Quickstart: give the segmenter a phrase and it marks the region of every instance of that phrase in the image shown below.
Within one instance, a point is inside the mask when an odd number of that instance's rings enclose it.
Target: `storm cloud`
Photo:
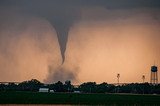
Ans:
[[[72,0],[66,0],[68,1],[63,0],[59,1],[60,0],[51,0],[53,1],[47,0],[46,1],[40,0],[20,0],[22,1],[14,0],[15,1],[7,0],[2,0],[1,3],[2,6],[12,6],[20,9],[18,10],[29,14],[38,15],[38,16],[46,18],[52,25],[55,29],[56,30],[59,43],[62,57],[62,64],[64,61],[65,57],[65,53],[68,37],[68,33],[70,29],[81,17],[81,13],[83,9],[88,8],[92,9],[99,7],[97,8],[115,9],[129,9],[149,7],[150,8],[159,8],[160,4],[160,2],[157,0],[152,1],[150,0],[130,0],[132,1],[126,0],[121,0],[117,1],[115,0],[98,0],[100,1],[94,0],[76,0],[78,1]],[[105,20],[105,14],[104,12],[104,16],[100,16],[96,19],[100,20],[104,18]],[[94,13],[97,15],[98,15],[96,12],[92,11]]]
[[[8,49],[5,47],[9,44],[2,43],[7,41],[11,43],[11,46],[15,43],[13,42],[18,42],[22,39],[29,39],[26,47],[28,47],[28,43],[32,45],[31,41],[33,40],[33,44],[38,41],[38,46],[33,46],[33,52],[36,48],[43,52],[39,52],[36,54],[42,54],[47,62],[48,60],[48,57],[43,55],[44,52],[50,55],[53,53],[53,57],[55,55],[53,51],[57,51],[55,56],[57,60],[51,59],[46,64],[46,69],[49,70],[49,74],[48,81],[51,82],[51,80],[56,81],[62,79],[63,81],[68,79],[72,80],[76,79],[77,72],[73,70],[76,68],[69,69],[58,64],[61,63],[65,65],[65,61],[66,55],[69,56],[66,52],[69,48],[69,44],[75,40],[71,40],[72,39],[77,37],[78,40],[82,35],[73,34],[73,32],[78,26],[85,27],[89,25],[89,27],[98,26],[99,28],[104,25],[104,27],[109,26],[117,26],[122,25],[125,23],[132,25],[135,21],[135,23],[150,24],[154,24],[159,25],[160,15],[158,15],[160,6],[160,0],[118,0],[120,1],[114,0],[57,0],[20,0],[22,1],[14,0],[0,0],[0,9],[1,15],[3,15],[0,19],[1,26],[0,27],[2,44],[1,42],[1,51],[3,55],[2,58],[3,58],[5,54],[8,58],[8,52],[12,59],[14,57],[19,56],[18,51],[16,56],[12,56],[10,54],[10,50],[15,52],[14,47],[8,47]],[[57,58],[58,54],[58,49],[48,48],[48,45],[45,45],[48,40],[50,39],[49,43],[49,47],[51,47],[51,40],[53,40],[53,45],[57,45],[56,38],[50,38],[52,33],[54,37],[57,35],[58,42],[62,59],[61,60]],[[30,26],[34,26],[38,28],[36,32],[38,32],[37,36],[29,33],[29,36],[26,34]],[[46,27],[39,28],[39,24],[44,23],[51,31],[50,35],[46,37],[47,30],[43,31]],[[90,39],[93,38],[97,39],[97,37],[93,36],[95,34],[88,34],[92,32],[87,32],[88,40],[84,43],[87,47],[87,42],[91,42]],[[78,43],[77,48],[80,47],[81,49],[81,42],[85,42],[80,40],[71,45],[74,45]],[[83,61],[78,58],[78,63],[73,67],[79,67],[80,61]],[[91,55],[86,51],[85,57]],[[15,60],[13,59],[6,61],[6,65],[10,61]],[[6,33],[13,33],[9,34],[8,38],[6,38]],[[37,19],[42,21],[34,23]],[[99,38],[103,38],[103,36],[99,35]],[[70,37],[70,42],[68,43],[69,39],[69,35]],[[45,37],[46,41],[42,41]],[[30,24],[25,23],[30,21]],[[81,51],[77,52],[81,54]],[[40,35],[39,33],[44,33]],[[121,37],[118,38],[122,39]]]

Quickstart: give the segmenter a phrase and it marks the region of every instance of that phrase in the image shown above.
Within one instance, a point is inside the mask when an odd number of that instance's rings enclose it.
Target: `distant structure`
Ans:
[[[145,81],[145,75],[142,75],[142,80],[144,84]]]
[[[153,84],[158,84],[158,70],[157,66],[153,65],[155,66],[151,66],[151,76],[150,83]]]
[[[117,84],[119,85],[119,81],[120,75],[118,72],[117,77],[117,81],[118,83]]]
[[[39,88],[39,92],[49,92],[49,88]]]

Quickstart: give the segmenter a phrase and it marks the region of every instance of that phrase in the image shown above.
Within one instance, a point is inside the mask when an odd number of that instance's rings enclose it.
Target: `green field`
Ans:
[[[98,104],[101,105],[107,104],[114,105],[112,104],[123,105],[135,105],[133,104],[140,105],[160,105],[160,95],[140,95],[122,94],[83,94],[65,93],[48,93],[30,92],[0,92],[0,104],[80,104],[93,105],[91,104],[98,105]]]

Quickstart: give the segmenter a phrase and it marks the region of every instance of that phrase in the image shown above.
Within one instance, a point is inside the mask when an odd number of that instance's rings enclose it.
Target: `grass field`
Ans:
[[[0,104],[77,104],[96,105],[102,105],[107,104],[114,105],[112,104],[123,105],[160,105],[160,95],[140,95],[122,94],[83,94],[65,93],[48,93],[30,92],[0,92]]]

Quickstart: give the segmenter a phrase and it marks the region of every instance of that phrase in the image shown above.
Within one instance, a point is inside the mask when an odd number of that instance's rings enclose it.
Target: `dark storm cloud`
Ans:
[[[55,29],[56,30],[62,57],[62,63],[63,63],[65,59],[65,55],[66,47],[68,39],[68,35],[70,30],[73,26],[75,24],[82,20],[88,21],[92,20],[94,21],[111,20],[123,19],[134,16],[137,14],[135,10],[132,11],[132,9],[147,8],[152,9],[150,10],[160,8],[160,0],[1,0],[0,3],[0,11],[2,11],[5,15],[2,20],[2,17],[0,17],[0,25],[2,21],[3,22],[2,24],[10,23],[10,19],[14,18],[15,22],[23,23],[24,20],[23,19],[29,17],[27,16],[32,16],[41,17],[49,21],[50,23]],[[51,69],[49,64],[49,71],[50,75],[48,77],[48,82],[57,81],[59,80],[64,81],[69,79],[71,80],[75,80],[76,74],[76,72],[64,67],[59,67],[55,69],[51,67]],[[153,14],[155,20],[159,20],[159,15],[154,15],[154,11]],[[20,15],[16,18],[12,17],[12,13],[15,16],[16,12]],[[7,14],[7,9],[14,10]],[[25,25],[20,26],[17,30],[22,30],[23,26]],[[121,12],[117,12],[114,11],[117,10],[122,10]],[[18,17],[22,15],[22,18]],[[126,10],[130,10],[128,11],[126,13]],[[140,13],[139,14],[143,13],[143,11]],[[2,43],[0,46],[3,46]],[[0,29],[0,31],[2,30],[4,29]],[[13,36],[16,35],[15,33]],[[15,30],[14,27],[13,30]]]
[[[29,14],[38,15],[38,16],[46,18],[52,24],[55,29],[57,33],[59,43],[62,57],[62,63],[64,62],[65,56],[65,52],[68,38],[68,34],[70,29],[74,23],[74,22],[78,21],[81,17],[81,9],[84,7],[90,8],[91,7],[102,7],[108,9],[123,9],[142,8],[146,8],[144,7],[151,8],[159,8],[160,6],[160,1],[158,0],[114,0],[1,0],[0,3],[1,6],[7,6],[20,8],[20,11],[25,12]],[[99,18],[102,19],[102,17]]]

